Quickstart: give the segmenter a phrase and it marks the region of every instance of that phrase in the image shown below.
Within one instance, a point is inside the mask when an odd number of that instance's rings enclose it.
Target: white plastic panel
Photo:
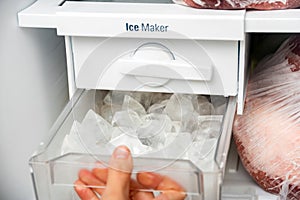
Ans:
[[[245,11],[241,10],[235,11],[199,10],[173,4],[165,4],[111,3],[85,2],[66,2],[62,7],[57,14],[59,19],[58,22],[58,34],[62,35],[85,36],[95,36],[114,37],[119,36],[123,37],[162,38],[182,38],[178,33],[186,37],[194,39],[206,39],[211,40],[215,39],[222,40],[238,40],[243,38],[244,32],[244,17]]]
[[[56,12],[59,7],[59,5],[65,0],[39,0],[27,8],[22,11],[18,13],[19,26],[24,27],[49,28],[56,28],[57,20],[56,16]]]
[[[261,11],[248,11],[246,12],[245,23],[245,31],[250,33],[251,32],[258,33],[256,32],[277,33],[299,33],[300,31],[300,9],[288,9],[287,10],[283,10]]]
[[[240,41],[239,48],[239,78],[238,87],[237,110],[237,114],[241,115],[242,113],[243,115],[244,104],[246,96],[246,89],[250,72],[249,62],[250,52],[249,54],[250,48],[250,38],[249,34],[246,34],[245,37],[246,38],[242,41]]]
[[[238,88],[238,42],[228,41],[204,41],[182,40],[162,40],[132,39],[114,38],[110,39],[98,38],[72,37],[72,45],[74,58],[76,87],[80,88],[116,90],[131,90],[159,92],[193,93],[230,96],[236,96]],[[161,44],[167,47],[175,56],[175,60],[170,59],[168,52],[165,56],[161,51],[153,57],[147,58],[146,54],[141,55],[138,60],[149,64],[149,66],[145,65],[138,66],[129,72],[126,63],[122,66],[122,59],[129,58],[132,53],[141,45],[154,42]],[[178,73],[183,70],[175,70],[178,66],[174,68],[175,64],[170,66],[166,63],[174,63],[179,64],[184,63],[184,67],[187,69],[185,73]],[[155,82],[160,84],[152,85],[146,84]],[[162,65],[155,65],[158,63]]]
[[[66,36],[65,39],[66,57],[67,65],[68,83],[69,98],[70,100],[75,93],[77,89],[76,86],[75,82],[74,65],[74,61],[71,42],[71,37]]]

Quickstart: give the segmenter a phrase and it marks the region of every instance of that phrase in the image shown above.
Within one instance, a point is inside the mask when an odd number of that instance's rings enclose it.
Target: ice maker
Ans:
[[[257,22],[263,19],[255,13],[249,13],[244,10],[225,11],[219,10],[199,10],[173,4],[171,0],[157,1],[142,1],[118,0],[114,1],[98,0],[65,1],[59,0],[39,0],[19,13],[19,26],[24,27],[47,28],[55,28],[58,35],[65,37],[70,101],[51,130],[50,134],[30,160],[30,163],[37,199],[78,199],[72,188],[79,169],[84,168],[104,167],[96,161],[106,162],[109,154],[105,149],[97,148],[62,152],[64,141],[79,124],[84,122],[85,117],[90,111],[98,112],[104,104],[105,96],[111,91],[122,91],[143,94],[177,94],[205,96],[209,99],[218,98],[225,98],[224,108],[221,112],[205,116],[205,119],[219,120],[220,126],[216,143],[206,147],[213,149],[200,159],[195,161],[182,155],[178,157],[167,156],[163,158],[157,154],[166,155],[164,150],[156,154],[140,155],[134,156],[135,167],[134,172],[141,170],[154,170],[160,173],[170,176],[184,185],[187,193],[187,199],[208,200],[220,200],[220,189],[223,179],[231,135],[233,119],[236,112],[242,115],[244,99],[244,92],[247,79],[248,41],[248,32],[259,32],[261,27]],[[265,19],[265,23],[270,29],[275,28],[273,20]],[[200,115],[196,120],[199,130],[202,119]],[[285,30],[291,27],[285,26]]]
[[[164,87],[171,87],[176,92],[184,92],[181,86],[182,80],[188,83],[192,90],[199,94],[212,94],[228,96],[239,96],[240,111],[242,109],[243,87],[244,77],[244,66],[246,50],[245,42],[247,37],[244,28],[244,21],[245,11],[227,11],[197,10],[172,4],[169,0],[158,3],[143,1],[93,1],[52,1],[40,0],[30,7],[19,13],[19,25],[26,27],[33,27],[56,28],[58,35],[66,36],[67,52],[69,63],[68,70],[70,74],[69,79],[71,97],[76,88],[113,89],[132,90],[137,84],[134,79],[129,77],[145,77],[143,73],[134,70],[136,65],[146,66],[148,62],[156,58],[156,68],[152,65],[153,70],[147,76],[149,78],[165,80]],[[152,52],[143,58],[144,47],[153,43],[159,44],[160,47],[154,44],[157,52]],[[160,77],[167,73],[161,65],[172,65],[173,73],[170,77]],[[167,91],[161,87],[151,89],[146,86],[139,91]],[[121,79],[131,82],[121,87],[115,85]],[[101,66],[98,66],[98,56],[105,52],[106,56],[101,58]],[[121,68],[116,65],[128,65],[130,62],[131,68]],[[153,74],[158,69],[165,72]],[[104,69],[110,64],[108,72]],[[103,73],[112,73],[109,77]],[[99,80],[100,73],[104,76]]]

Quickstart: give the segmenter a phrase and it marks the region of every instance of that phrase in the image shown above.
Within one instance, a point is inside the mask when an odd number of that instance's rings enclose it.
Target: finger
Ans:
[[[163,194],[160,195],[153,199],[154,200],[171,200],[167,198],[169,197]]]
[[[163,176],[159,174],[151,172],[141,172],[137,174],[137,179],[140,184],[148,188],[156,189],[161,190],[169,190],[184,191],[183,187],[175,181],[169,177],[167,176]]]
[[[105,189],[99,188],[96,187],[105,186],[105,183],[98,179],[93,173],[88,170],[84,169],[81,169],[83,170],[80,170],[78,175],[81,182],[82,181],[85,185],[90,186],[94,188],[92,189],[101,195],[102,195]]]
[[[141,172],[137,174],[137,179],[138,183],[147,188],[156,189],[163,180],[163,176],[162,176],[159,174],[148,172]]]
[[[120,199],[124,198],[127,199],[129,195],[130,180],[132,168],[133,168],[133,163],[130,151],[126,146],[120,146],[115,149],[112,156],[110,160],[110,167],[108,171],[107,184],[106,192],[103,194],[108,196],[109,197],[114,197],[112,198],[108,198],[110,199],[117,198],[115,199]]]
[[[138,182],[132,179],[131,178],[130,187],[130,196],[129,194],[130,199],[135,200],[153,200],[154,197],[152,192],[141,192],[140,189],[144,189]],[[145,193],[147,194],[144,194]]]
[[[163,191],[162,194],[155,198],[155,200],[184,200],[186,196],[187,195],[183,192],[181,191],[170,190],[166,191]]]
[[[95,168],[91,170],[93,171],[92,172],[94,175],[96,177],[101,181],[104,183],[108,182],[107,181],[108,173],[108,168]]]
[[[162,176],[162,175],[150,172],[141,172],[143,173],[138,173],[137,177],[138,183],[145,187],[163,191],[162,194],[155,198],[156,199],[157,198],[162,200],[166,199],[167,200],[181,200],[185,199],[186,195],[182,186],[168,176]]]
[[[94,192],[90,189],[86,187],[86,186],[82,181],[78,180],[73,184],[75,185],[74,188],[76,192],[80,198],[82,200],[99,200],[99,199]]]
[[[135,200],[153,200],[154,198],[154,196],[152,192],[136,192],[132,199]]]
[[[161,182],[159,184],[157,188],[159,190],[168,190],[181,191],[185,191],[183,187],[178,183],[169,177],[167,176],[163,176],[163,178]]]
[[[139,184],[138,183],[138,182],[132,179],[130,181],[130,189],[133,190],[141,189],[143,187]]]

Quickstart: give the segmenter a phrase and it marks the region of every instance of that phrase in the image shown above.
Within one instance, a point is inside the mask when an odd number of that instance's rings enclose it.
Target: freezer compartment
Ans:
[[[100,113],[108,97],[109,91],[89,90],[82,91],[78,91],[66,107],[51,130],[48,139],[41,143],[40,147],[35,154],[30,160],[31,171],[36,193],[38,199],[78,199],[74,191],[73,186],[74,182],[77,178],[79,170],[84,168],[91,169],[105,166],[112,151],[119,143],[112,139],[113,132],[109,135],[104,137],[99,136],[105,124],[99,120],[95,126],[90,125],[89,133],[82,131],[79,126],[83,127],[85,122],[91,111],[98,121],[99,115],[95,113]],[[197,117],[196,126],[197,131],[205,130],[200,123],[206,122],[206,127],[211,123],[221,123],[215,139],[209,138],[201,143],[196,144],[196,139],[186,140],[185,136],[194,135],[189,133],[180,133],[175,136],[171,134],[166,135],[165,142],[166,146],[157,146],[151,142],[151,137],[145,140],[140,139],[143,143],[143,149],[149,151],[136,151],[136,149],[142,147],[129,141],[128,145],[132,152],[134,159],[134,168],[132,177],[135,178],[136,173],[140,171],[152,171],[166,175],[174,179],[184,187],[187,195],[187,199],[212,200],[216,200],[220,199],[220,188],[223,178],[228,149],[230,144],[231,130],[236,104],[236,99],[232,97],[228,98],[217,96],[210,96],[209,99],[217,109],[217,103],[211,99],[225,99],[225,103],[222,109],[213,112],[213,114],[204,114]],[[77,133],[78,137],[74,139],[74,133]],[[98,128],[98,135],[93,136]],[[151,150],[147,149],[147,145],[154,149]],[[140,93],[148,95],[157,93]],[[83,133],[87,133],[88,137],[84,137]],[[175,143],[176,139],[181,143]],[[115,138],[120,138],[118,134]],[[140,94],[135,91],[134,94]],[[108,140],[99,140],[105,138]]]

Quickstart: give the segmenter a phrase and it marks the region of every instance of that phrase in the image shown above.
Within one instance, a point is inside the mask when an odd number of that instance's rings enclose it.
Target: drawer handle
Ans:
[[[117,60],[115,64],[119,64],[119,72],[124,75],[135,76],[139,80],[146,80],[150,83],[152,78],[154,83],[159,80],[160,84],[156,85],[157,86],[163,85],[170,80],[201,81],[210,81],[212,77],[213,70],[213,66],[194,66],[186,61],[182,59],[177,59],[170,49],[163,45],[159,43],[145,43],[137,48],[134,52],[130,55],[125,56]],[[152,48],[152,53],[155,52],[155,55],[151,55],[151,52],[143,51],[142,48],[151,46],[149,47],[155,47],[155,49]],[[161,52],[163,54],[167,54],[170,56],[167,58],[159,59],[157,55]],[[136,54],[139,53],[139,55]]]
[[[157,47],[161,49],[161,50],[165,50],[170,56],[173,59],[171,60],[175,60],[175,56],[174,55],[170,49],[164,45],[160,43],[154,42],[149,42],[145,43],[141,45],[137,48],[135,50],[132,55],[132,56],[136,55],[137,52],[143,48],[148,46],[149,47]]]

